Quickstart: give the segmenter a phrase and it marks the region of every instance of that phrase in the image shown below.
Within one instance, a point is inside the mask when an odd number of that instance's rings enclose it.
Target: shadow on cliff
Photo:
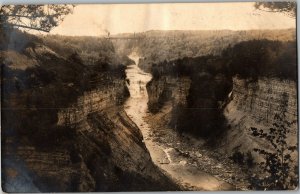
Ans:
[[[227,122],[223,113],[224,108],[231,100],[230,96],[233,86],[232,78],[236,76],[251,82],[257,82],[259,78],[264,77],[271,78],[286,79],[294,81],[297,79],[296,46],[295,42],[286,42],[263,40],[252,40],[239,43],[224,49],[222,53],[216,56],[210,55],[191,58],[187,57],[175,60],[161,62],[157,64],[152,64],[151,71],[153,78],[148,84],[147,87],[149,98],[148,106],[150,111],[154,113],[158,112],[163,105],[168,101],[173,101],[173,107],[172,115],[169,125],[180,133],[185,132],[209,139],[213,146],[218,140],[217,136],[221,137],[225,134],[228,128]],[[181,81],[187,78],[191,80],[191,84],[187,85],[188,89],[182,101],[174,101],[174,97],[180,93],[178,86]],[[165,80],[174,80],[169,82]]]
[[[6,44],[7,48],[1,48],[1,59],[2,123],[1,139],[2,149],[2,159],[9,159],[2,163],[2,189],[7,192],[25,192],[24,187],[29,192],[41,191],[46,192],[132,191],[179,190],[178,186],[167,178],[152,162],[138,129],[123,111],[122,104],[129,94],[125,79],[125,65],[132,62],[127,57],[119,58],[115,53],[111,41],[91,38],[49,37],[43,38],[16,31],[6,37],[15,44]],[[84,98],[86,94],[99,90],[109,95],[104,104],[111,106],[89,112],[86,116],[75,112],[78,121],[74,122],[70,119],[62,125],[58,125],[58,113],[65,109],[69,112],[75,110],[79,97]],[[97,47],[90,47],[87,51],[88,57],[76,51],[76,44],[98,42]],[[90,104],[84,104],[83,110],[89,110]],[[92,55],[94,50],[100,50],[100,55]],[[19,180],[19,175],[26,178]],[[71,44],[63,44],[66,40]],[[123,65],[120,60],[125,60]],[[110,93],[113,90],[117,92]]]

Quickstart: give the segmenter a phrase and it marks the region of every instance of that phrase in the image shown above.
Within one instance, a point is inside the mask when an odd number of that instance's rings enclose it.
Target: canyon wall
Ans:
[[[106,108],[117,105],[121,105],[126,99],[130,95],[126,85],[125,80],[121,79],[113,79],[111,85],[100,87],[94,90],[84,92],[83,95],[78,98],[76,103],[74,103],[68,108],[62,110],[58,112],[58,125],[72,125],[76,124],[80,122],[87,117],[89,113],[100,111]]]
[[[189,91],[190,86],[191,82],[190,78],[186,77],[179,77],[175,78],[171,76],[165,76],[159,79],[152,79],[147,85],[147,91],[149,96],[148,107],[151,112],[158,112],[161,107],[168,101],[172,101],[173,105],[176,106],[177,104],[181,104],[185,105],[187,104],[187,100],[186,98]]]
[[[149,95],[149,100],[148,104],[149,110],[153,113],[159,112],[162,107],[166,104],[173,106],[171,107],[169,126],[175,129],[179,132],[184,132],[193,134],[197,136],[209,137],[219,135],[222,131],[224,120],[222,109],[226,101],[226,96],[223,95],[230,89],[230,82],[223,76],[219,74],[213,76],[203,72],[194,77],[182,76],[177,78],[170,76],[162,76],[156,79],[152,79],[147,86],[147,88]]]
[[[43,44],[34,42],[24,49],[24,53],[13,51],[7,54],[15,53],[36,61],[36,65],[29,65],[22,67],[14,61],[3,61],[5,91],[3,103],[4,110],[2,116],[2,153],[3,161],[2,188],[6,192],[74,192],[109,191],[141,191],[176,190],[181,189],[159,170],[153,163],[138,127],[134,124],[124,111],[123,103],[130,96],[126,83],[125,66],[113,64],[104,64],[107,68],[100,66],[86,65],[82,63],[80,56],[76,54],[67,59]]]
[[[172,182],[153,164],[138,127],[131,120],[125,112],[122,103],[127,99],[128,93],[124,80],[114,80],[114,87],[101,88],[86,92],[78,98],[76,102],[70,105],[70,108],[64,109],[58,112],[58,121],[57,125],[70,130],[70,135],[68,141],[70,145],[63,147],[57,147],[50,149],[41,149],[31,145],[19,146],[14,150],[6,150],[7,158],[14,157],[16,159],[20,157],[23,164],[23,169],[18,169],[14,166],[8,168],[8,173],[12,171],[18,174],[28,171],[27,180],[21,180],[25,183],[29,181],[33,183],[40,191],[54,192],[63,191],[80,191],[84,192],[93,191],[144,191],[167,190],[178,190],[179,188],[176,184]],[[10,191],[17,191],[21,187],[12,188],[11,186],[3,185]],[[5,183],[15,183],[9,174],[6,179]],[[8,162],[15,161],[10,159]]]
[[[224,98],[217,98],[220,87],[216,87],[217,75],[213,80],[205,84],[204,80],[193,81],[189,77],[179,78],[163,76],[157,79],[153,79],[148,83],[147,88],[149,96],[148,106],[150,111],[154,113],[159,112],[164,105],[168,106],[173,105],[169,114],[170,119],[168,125],[172,124],[171,127],[175,129],[184,128],[183,132],[198,134],[191,130],[193,127],[198,131],[202,130],[206,133],[210,133],[204,129],[218,122],[222,126],[219,131],[221,135],[219,138],[213,137],[212,139],[218,151],[230,155],[237,151],[245,153],[250,151],[257,159],[258,155],[253,152],[254,148],[272,149],[270,144],[263,140],[252,135],[251,126],[266,131],[276,122],[275,115],[279,113],[284,106],[285,100],[287,104],[286,120],[290,122],[294,122],[290,128],[291,132],[288,136],[287,142],[292,146],[297,144],[297,86],[294,81],[276,78],[271,78],[261,77],[256,80],[234,76],[232,79],[232,90],[227,92],[228,95]],[[214,117],[210,115],[211,109],[218,110],[223,118],[219,119],[221,117]],[[227,81],[221,79],[220,83]],[[193,95],[193,90],[197,91]],[[195,90],[196,87],[201,90]],[[202,114],[201,110],[205,111]]]
[[[176,93],[175,88],[171,84],[164,81],[168,76],[175,77],[185,77],[190,80],[190,87],[186,88],[183,103],[173,103],[171,121],[175,121],[173,128],[180,132],[186,132],[205,139],[212,145],[219,148],[220,151],[230,154],[237,151],[245,152],[252,151],[256,147],[267,149],[271,149],[271,146],[265,141],[261,141],[262,138],[256,137],[251,133],[251,127],[265,131],[271,127],[274,123],[279,121],[273,118],[284,109],[287,108],[286,121],[295,123],[291,126],[291,132],[288,137],[287,142],[292,146],[296,145],[297,127],[297,79],[296,46],[295,42],[284,42],[264,40],[252,40],[237,44],[224,50],[220,56],[209,56],[179,59],[171,61],[167,61],[152,65],[151,70],[154,79],[149,83],[153,82],[155,87],[149,87],[149,109],[155,109],[154,113],[159,111],[167,99],[169,93]]]
[[[251,151],[256,147],[259,147],[269,149],[270,145],[258,138],[253,137],[249,128],[254,127],[265,130],[271,127],[276,120],[274,120],[275,114],[279,113],[282,105],[286,100],[287,106],[286,120],[290,122],[297,121],[297,84],[293,81],[268,78],[260,78],[256,81],[252,81],[248,79],[242,79],[237,77],[233,77],[233,89],[229,96],[230,101],[224,109],[224,114],[227,120],[228,130],[224,139],[222,149],[227,152],[238,151],[244,152]],[[297,123],[294,123],[290,128],[291,132],[288,138],[289,145],[296,145],[297,141]]]

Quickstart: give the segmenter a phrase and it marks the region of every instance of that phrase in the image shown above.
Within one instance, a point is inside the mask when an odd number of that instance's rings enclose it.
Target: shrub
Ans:
[[[249,150],[246,155],[245,161],[248,167],[251,168],[255,165],[254,159],[251,152]]]
[[[268,132],[264,132],[263,130],[255,128],[251,128],[253,136],[263,139],[270,143],[274,149],[271,151],[255,148],[254,151],[258,153],[263,157],[264,161],[259,164],[260,169],[261,171],[260,176],[256,175],[251,177],[252,189],[275,190],[280,190],[295,189],[298,185],[298,175],[295,171],[298,167],[294,166],[291,154],[297,150],[297,146],[290,146],[287,141],[287,136],[290,132],[290,128],[294,121],[292,122],[287,121],[286,117],[288,102],[288,95],[285,93],[282,94],[282,100],[279,112],[274,117],[275,121],[272,128],[270,128]]]
[[[243,153],[239,151],[235,151],[231,157],[228,157],[236,163],[240,165],[243,165],[244,163],[244,161],[245,157]]]

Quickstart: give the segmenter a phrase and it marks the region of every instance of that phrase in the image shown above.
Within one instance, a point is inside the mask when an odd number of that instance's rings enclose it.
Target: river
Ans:
[[[125,105],[125,110],[130,118],[134,121],[141,131],[143,136],[144,142],[150,154],[153,161],[159,168],[176,182],[186,189],[193,190],[229,190],[233,189],[232,185],[225,182],[201,170],[191,163],[190,163],[188,159],[183,157],[178,158],[171,152],[174,152],[174,148],[169,146],[170,144],[163,145],[154,140],[151,135],[151,129],[145,118],[149,112],[147,111],[148,93],[147,95],[146,85],[152,78],[151,74],[143,72],[138,66],[139,57],[135,52],[128,56],[136,63],[128,66],[126,70],[126,74],[129,81],[128,85],[130,96]]]

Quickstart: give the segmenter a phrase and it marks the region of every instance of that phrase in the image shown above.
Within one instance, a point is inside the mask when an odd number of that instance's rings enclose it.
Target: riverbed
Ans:
[[[129,57],[136,62],[128,66],[127,65],[126,73],[128,81],[128,85],[130,96],[125,105],[125,110],[130,118],[133,120],[140,129],[143,136],[143,140],[148,150],[155,165],[156,165],[168,176],[187,190],[206,190],[210,191],[217,190],[234,190],[233,186],[205,172],[189,161],[188,157],[178,153],[177,149],[171,146],[174,144],[168,143],[162,144],[156,141],[152,134],[152,129],[145,119],[149,114],[147,107],[148,97],[146,85],[152,78],[151,74],[146,73],[138,67],[138,63],[139,57],[136,53],[132,53]]]

